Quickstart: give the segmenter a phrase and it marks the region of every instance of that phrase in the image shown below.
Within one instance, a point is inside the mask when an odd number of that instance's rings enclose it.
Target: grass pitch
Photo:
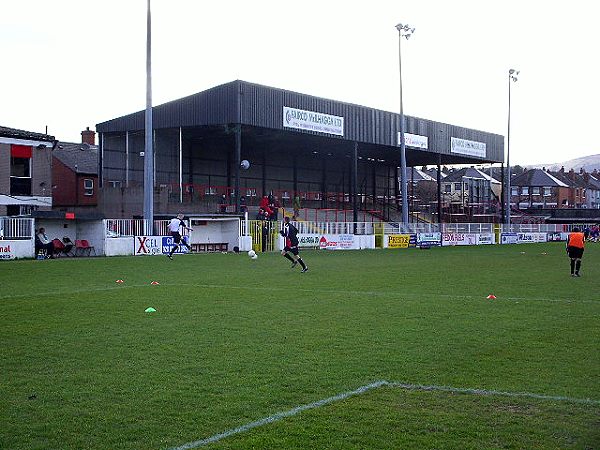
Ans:
[[[594,400],[590,402],[413,390],[388,385],[219,440],[203,448],[337,449],[426,448],[600,448],[600,245],[588,244],[583,261],[582,278],[571,278],[563,243],[350,252],[303,252],[310,271],[303,275],[278,254],[263,254],[255,261],[243,255],[221,254],[176,256],[172,262],[165,257],[102,258],[1,262],[0,274],[0,449],[172,449],[380,380],[402,383],[480,389]],[[152,306],[156,313],[143,312]]]

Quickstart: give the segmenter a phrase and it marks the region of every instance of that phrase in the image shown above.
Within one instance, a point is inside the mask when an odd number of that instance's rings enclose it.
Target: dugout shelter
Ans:
[[[399,208],[400,148],[399,144],[400,116],[395,113],[236,80],[193,95],[153,107],[155,191],[155,214],[170,214],[180,210],[188,213],[213,213],[223,195],[227,198],[226,213],[239,213],[245,204],[251,207],[270,192],[279,197],[282,206],[290,206],[295,195],[301,197],[304,205],[319,208],[351,209],[356,220],[358,210],[378,210],[386,220]],[[99,177],[103,193],[101,203],[106,217],[129,217],[141,214],[144,164],[144,110],[97,124],[96,129],[99,134]],[[504,160],[504,136],[405,115],[406,151],[407,166],[500,163]],[[251,162],[247,171],[240,167],[243,160]]]

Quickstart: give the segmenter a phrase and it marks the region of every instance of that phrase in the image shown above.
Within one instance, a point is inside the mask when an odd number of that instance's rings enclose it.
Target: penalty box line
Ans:
[[[433,391],[486,396],[500,396],[518,398],[530,398],[540,400],[557,401],[596,406],[600,406],[600,400],[576,398],[565,396],[557,396],[524,392],[512,392],[471,388],[461,388],[445,386],[414,384],[381,380],[360,387],[354,390],[345,392],[311,403],[295,407],[287,411],[281,412],[217,434],[207,438],[187,443],[180,446],[171,448],[170,450],[189,450],[199,448],[218,441],[236,434],[242,433],[261,426],[294,416],[304,411],[321,407],[336,402],[344,400],[350,397],[363,394],[371,390],[386,386],[415,391]]]

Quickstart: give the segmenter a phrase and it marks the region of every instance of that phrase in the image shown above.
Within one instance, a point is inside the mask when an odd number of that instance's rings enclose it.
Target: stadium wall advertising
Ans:
[[[357,250],[362,249],[375,248],[375,235],[336,234],[308,234],[298,233],[299,248],[308,248],[332,250]],[[280,238],[280,248],[283,248],[284,242],[283,238]]]
[[[437,232],[431,233],[417,233],[417,245],[440,246],[442,245],[442,237],[441,233]]]
[[[513,244],[532,243],[536,243],[547,242],[549,239],[549,234],[544,232],[527,232],[523,233],[501,233],[501,244]],[[549,233],[553,235],[555,233]]]
[[[161,255],[169,253],[175,244],[172,236],[135,236],[134,241],[134,256],[147,255]],[[179,246],[177,250],[173,253],[180,254],[188,253],[187,247]]]
[[[387,248],[407,248],[416,246],[417,238],[417,234],[394,234],[392,235],[387,235]]]
[[[0,240],[0,260],[11,260],[19,258],[33,258],[35,253],[34,246],[34,240],[32,239],[30,240]]]

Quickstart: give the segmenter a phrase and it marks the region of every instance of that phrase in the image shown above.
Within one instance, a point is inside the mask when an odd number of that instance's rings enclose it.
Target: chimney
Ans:
[[[86,127],[86,130],[82,131],[81,134],[82,139],[82,143],[86,143],[90,145],[95,145],[95,135],[96,135],[95,131],[90,130],[89,127]]]
[[[559,173],[564,174],[565,170],[564,166],[563,165],[559,171]]]

